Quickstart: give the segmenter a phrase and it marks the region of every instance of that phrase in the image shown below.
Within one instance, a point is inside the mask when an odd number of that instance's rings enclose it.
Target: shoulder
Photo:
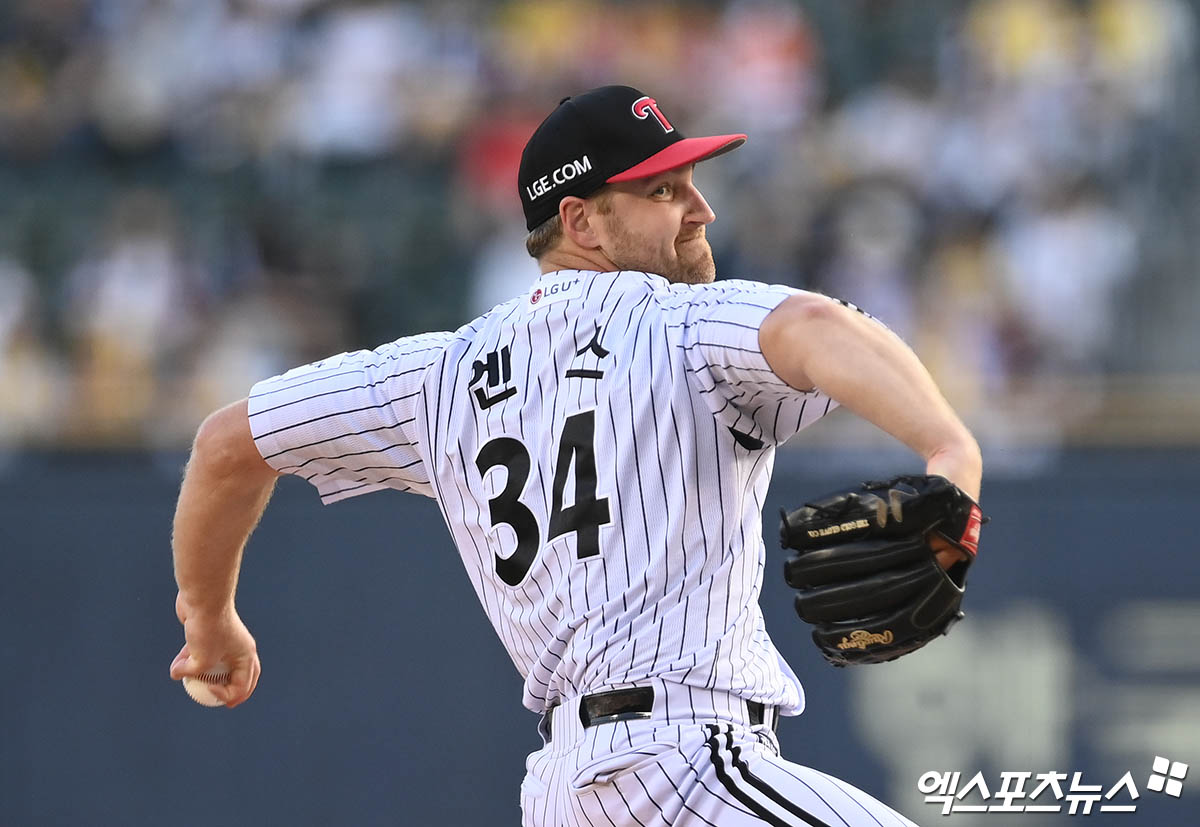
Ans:
[[[790,296],[801,294],[800,290],[788,286],[745,280],[729,279],[703,285],[667,284],[655,293],[655,300],[664,311],[684,312],[692,315],[703,314],[705,308],[723,307],[733,309],[740,307],[762,311],[768,311]]]
[[[480,337],[510,321],[517,315],[524,297],[512,299],[495,307],[452,331],[429,332],[406,337],[398,340],[388,346],[412,355],[424,353],[429,354],[429,362],[436,361],[439,355],[459,353],[470,348]]]
[[[455,340],[455,332],[437,331],[417,334],[403,337],[379,346],[367,357],[375,361],[402,362],[412,365],[431,364],[436,361]]]

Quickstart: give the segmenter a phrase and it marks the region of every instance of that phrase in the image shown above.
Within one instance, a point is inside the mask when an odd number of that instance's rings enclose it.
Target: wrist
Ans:
[[[236,615],[233,596],[205,594],[201,591],[190,591],[180,588],[177,600],[177,614],[182,623],[190,620],[208,623],[227,621]]]
[[[969,436],[959,444],[940,448],[928,457],[926,467],[926,474],[944,476],[957,486],[965,493],[977,502],[979,501],[982,475],[982,459],[977,443]]]

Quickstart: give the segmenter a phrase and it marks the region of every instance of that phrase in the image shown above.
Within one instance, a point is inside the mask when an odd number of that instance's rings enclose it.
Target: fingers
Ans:
[[[233,708],[248,700],[256,689],[261,673],[261,663],[256,653],[243,659],[230,668],[227,680],[222,683],[209,682],[211,692],[229,708]],[[203,665],[191,656],[186,644],[171,664],[170,673],[173,680],[180,680],[185,677],[199,678],[212,672],[217,663]]]
[[[935,556],[939,564],[944,570],[948,570],[955,564],[969,559],[967,554],[957,549],[949,549],[935,552]]]
[[[185,643],[173,660],[170,667],[170,675],[172,679],[179,680],[186,676],[193,676],[199,674],[202,670],[196,669],[191,662],[189,646]]]
[[[207,674],[213,674],[223,672],[231,672],[230,661],[219,657],[215,658],[211,657],[204,658],[193,655],[189,644],[185,643],[172,662],[170,672],[172,679],[179,680],[185,677],[197,677]]]
[[[938,563],[946,571],[957,563],[969,560],[969,555],[939,535],[931,534],[928,539],[929,546],[933,550]]]
[[[255,691],[261,672],[261,663],[256,654],[250,661],[239,668],[235,668],[231,673],[229,683],[219,689],[218,696],[224,700],[226,707],[231,708],[235,707],[246,701]]]
[[[262,675],[263,669],[256,654],[251,658],[236,666],[229,673],[229,681],[213,693],[223,701],[225,705],[231,709],[247,701],[258,686],[258,676]]]
[[[231,672],[226,683],[210,685],[210,691],[228,708],[233,708],[245,702],[254,693],[261,670],[257,658],[251,662]]]

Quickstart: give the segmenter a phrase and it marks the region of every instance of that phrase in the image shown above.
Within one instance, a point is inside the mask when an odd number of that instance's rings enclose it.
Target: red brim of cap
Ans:
[[[706,160],[736,149],[746,141],[747,136],[743,133],[717,136],[688,138],[678,141],[623,172],[606,179],[607,183],[624,182],[649,177],[690,164]]]

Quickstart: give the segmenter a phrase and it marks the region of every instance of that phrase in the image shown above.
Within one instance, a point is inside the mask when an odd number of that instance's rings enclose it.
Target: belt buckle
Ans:
[[[654,691],[652,687],[637,687],[637,688],[614,690],[585,696],[580,703],[579,710],[580,719],[584,728],[609,723],[632,720],[643,720],[652,718]]]
[[[612,713],[595,716],[588,716],[587,722],[584,724],[585,728],[602,724],[612,723],[631,720],[644,720],[652,718],[652,712],[628,711],[629,712]]]

